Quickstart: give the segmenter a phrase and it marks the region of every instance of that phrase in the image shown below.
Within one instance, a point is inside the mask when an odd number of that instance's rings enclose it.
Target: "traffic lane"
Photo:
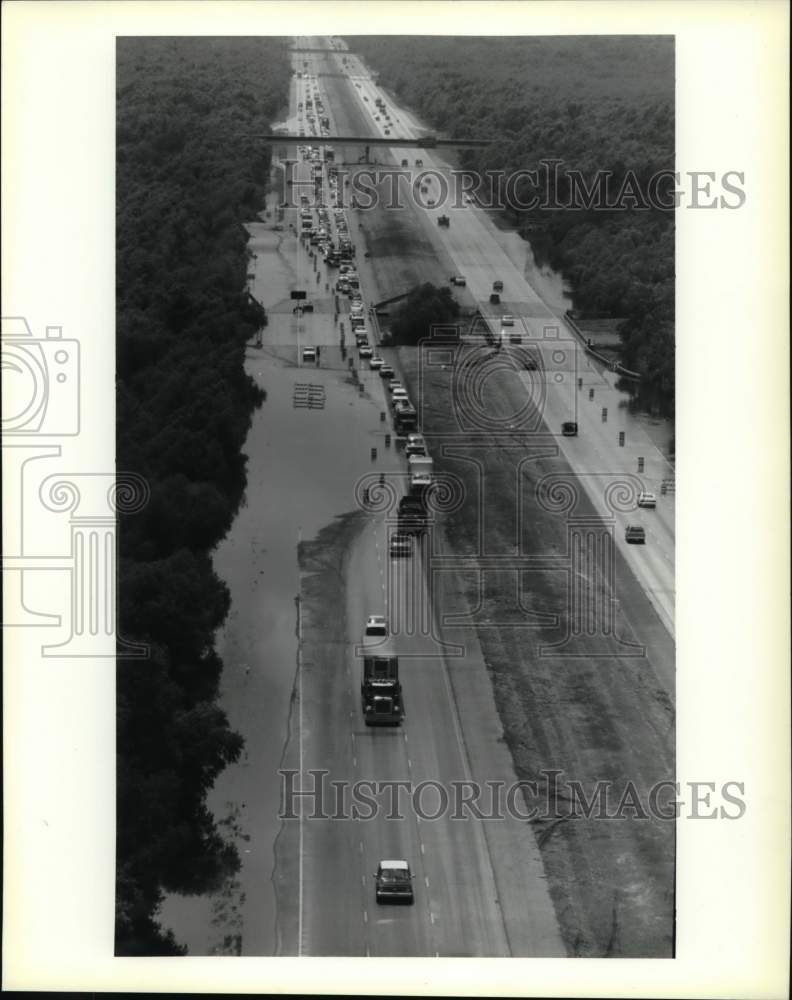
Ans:
[[[370,536],[377,552],[368,554],[370,563],[376,566],[376,574],[357,564],[349,570],[364,586],[350,585],[350,594],[357,588],[361,596],[356,606],[350,600],[350,617],[362,624],[368,614],[384,611],[391,623],[399,656],[406,711],[403,742],[407,752],[400,766],[389,754],[393,747],[393,737],[377,741],[384,754],[372,760],[370,773],[361,768],[363,740],[358,738],[358,778],[407,780],[414,787],[424,780],[454,792],[453,782],[470,780],[463,743],[442,659],[428,653],[428,636],[436,634],[430,626],[432,612],[426,587],[426,579],[417,544],[410,559],[388,557],[387,538],[392,526],[383,516],[366,531],[354,559],[362,558]],[[416,874],[417,888],[427,903],[435,950],[423,950],[423,954],[509,955],[483,830],[464,824],[447,814],[431,821],[416,814],[411,805],[400,820],[385,820],[386,832],[373,836],[378,851],[398,851],[392,856],[408,859]],[[379,944],[372,942],[373,953],[381,953]]]
[[[468,827],[446,814],[431,818],[437,809],[430,798],[438,788],[447,789],[450,797],[454,792],[453,783],[469,779],[461,736],[442,661],[428,654],[427,615],[431,616],[424,571],[417,544],[411,559],[391,559],[387,572],[387,612],[394,627],[394,639],[399,655],[406,714],[404,729],[405,767],[396,775],[413,789],[428,781],[418,801],[407,795],[400,820],[385,820],[387,831],[377,848],[399,850],[395,856],[409,861],[416,875],[416,899],[423,899],[428,909],[433,945],[425,954],[509,955],[494,886],[494,877],[481,830]],[[381,551],[385,551],[386,523],[380,525]],[[380,766],[373,774],[395,777]]]
[[[464,741],[446,671],[446,665],[434,637],[438,635],[426,577],[426,557],[430,543],[428,536],[415,541],[412,559],[391,560],[387,586],[389,597],[387,610],[400,660],[400,669],[405,695],[408,769],[414,789],[424,783],[421,801],[410,801],[420,832],[421,850],[438,954],[509,955],[509,950],[495,888],[494,876],[482,825],[455,818],[456,808],[438,809],[446,796],[451,806],[460,784],[471,780]]]
[[[356,856],[362,893],[361,912],[366,929],[366,954],[382,956],[433,955],[434,951],[425,892],[418,891],[426,885],[426,875],[422,867],[419,835],[414,817],[408,814],[402,818],[389,818],[389,804],[385,801],[386,812],[378,812],[370,818],[346,823],[355,828],[359,837]],[[387,609],[387,550],[385,546],[385,524],[380,518],[372,517],[358,539],[350,555],[347,578],[347,629],[351,651],[361,641],[367,615]],[[406,731],[404,727],[365,727],[358,682],[354,721],[350,719],[354,734],[354,780],[365,782],[410,782],[410,764],[406,746]],[[416,905],[401,907],[376,904],[373,874],[379,861],[391,858],[408,860],[416,877]],[[355,674],[359,678],[362,671],[361,657],[355,657]]]
[[[380,815],[376,819],[359,823],[361,834],[360,848],[361,878],[364,894],[363,906],[365,915],[367,955],[384,957],[433,956],[436,951],[426,885],[429,880],[422,863],[421,843],[417,824],[413,817],[391,818]],[[404,728],[370,727],[358,740],[358,779],[364,781],[410,782],[410,778]],[[414,904],[377,904],[374,874],[380,861],[390,859],[405,860],[409,863],[413,877]],[[398,799],[393,815],[398,816]]]

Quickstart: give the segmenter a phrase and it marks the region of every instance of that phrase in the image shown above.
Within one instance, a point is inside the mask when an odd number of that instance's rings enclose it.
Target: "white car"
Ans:
[[[394,390],[393,389],[391,394],[392,400],[394,404],[398,402],[402,401],[406,403],[409,402],[409,398],[407,392],[404,388],[398,388]]]
[[[514,326],[514,317],[508,314],[504,314],[501,318],[501,325],[504,327],[509,327]]]
[[[371,369],[377,370],[381,368],[384,363],[384,359],[378,356],[374,355],[369,360],[369,365]]]
[[[402,384],[399,380],[393,379],[389,385],[389,391],[392,393],[397,390],[400,390],[404,388]]]
[[[369,615],[366,622],[365,635],[369,636],[388,636],[388,625],[387,618],[382,615]]]
[[[359,353],[360,358],[371,358],[373,355],[373,351],[370,345],[365,344],[358,347]]]
[[[656,508],[656,495],[647,491],[641,491],[638,496],[637,503],[638,507],[647,508]]]

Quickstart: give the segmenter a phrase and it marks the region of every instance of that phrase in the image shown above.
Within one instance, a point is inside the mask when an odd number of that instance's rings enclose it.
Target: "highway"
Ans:
[[[411,790],[425,780],[449,789],[457,782],[515,781],[514,764],[506,748],[481,647],[469,630],[464,634],[464,670],[438,637],[450,642],[453,630],[438,627],[439,613],[427,592],[426,556],[416,547],[410,559],[393,559],[388,555],[389,513],[385,510],[364,513],[365,524],[342,561],[346,615],[341,670],[321,671],[314,648],[310,667],[298,669],[298,760],[304,788],[311,788],[310,772],[321,769],[348,788],[356,781],[405,782]],[[419,817],[407,796],[401,819],[388,819],[381,808],[372,818],[314,818],[304,801],[299,821],[295,938],[282,942],[281,955],[558,956],[566,954],[541,856],[531,827],[513,816],[494,823],[471,816],[452,820],[449,809],[432,819]],[[501,315],[511,313],[520,342],[488,353],[495,359],[488,399],[501,431],[521,430],[517,415],[525,409],[543,418],[540,435],[553,435],[560,459],[547,468],[574,471],[573,483],[593,510],[615,520],[620,614],[650,650],[657,679],[673,699],[673,582],[674,497],[660,495],[659,485],[671,472],[650,439],[625,420],[611,374],[593,365],[571,330],[546,306],[498,244],[486,214],[472,204],[413,208],[413,214],[439,251],[466,280],[465,298],[479,303],[495,342],[501,337]],[[386,613],[397,643],[407,719],[399,728],[366,728],[360,707],[360,659],[355,653],[367,614]],[[331,321],[333,272],[298,238],[294,268],[296,287],[307,287],[318,309],[293,321],[287,342],[280,345],[301,366],[302,346],[327,348],[338,340],[336,322],[348,320],[348,305],[342,297],[339,315]],[[349,95],[371,119],[371,130],[416,137],[417,125],[382,94],[351,55]],[[371,873],[385,857],[407,858],[414,874],[415,904],[411,907],[377,906]],[[298,77],[288,126],[306,132],[306,146],[322,146],[321,128],[307,121],[304,107],[323,81]],[[354,386],[384,414],[389,410],[386,385],[377,372],[357,362]],[[617,707],[622,666],[616,655],[602,670],[602,695]],[[447,177],[448,168],[431,153],[394,146],[395,164],[416,159]],[[626,545],[623,532],[627,524],[642,524],[648,533],[646,546]],[[634,497],[641,488],[657,493],[657,510],[635,510]],[[298,156],[294,179],[310,181],[313,165]],[[301,55],[294,64],[315,74],[322,57]],[[384,96],[392,122],[376,121],[375,100]],[[634,588],[637,580],[660,620],[655,625]],[[389,452],[386,469],[405,472],[404,458]],[[503,281],[500,306],[488,304],[494,280]],[[561,437],[562,422],[577,421],[578,437]],[[624,860],[625,869],[641,881],[640,860]],[[526,349],[540,360],[536,371],[524,368]],[[636,759],[634,771],[648,786],[651,776]],[[283,220],[299,228],[299,214],[289,208]],[[586,773],[584,747],[576,757],[579,775]],[[324,93],[324,112],[335,123],[329,95]],[[436,225],[442,213],[450,217],[448,229]],[[617,435],[627,427],[630,434],[621,447]],[[614,482],[628,484],[625,491],[608,489]],[[637,474],[638,457],[644,459],[644,473]]]
[[[456,273],[465,276],[468,291],[480,307],[495,337],[501,337],[500,314],[512,314],[523,344],[537,349],[543,358],[542,387],[535,373],[524,375],[526,392],[542,407],[548,429],[559,436],[560,449],[596,509],[617,522],[616,543],[673,637],[674,633],[675,583],[674,579],[675,495],[661,495],[661,482],[673,475],[669,464],[647,435],[631,424],[623,446],[619,445],[619,433],[627,430],[612,379],[607,379],[596,365],[590,362],[577,337],[562,318],[553,314],[497,243],[491,223],[483,211],[455,194],[449,168],[434,151],[395,146],[391,150],[396,165],[406,159],[413,169],[416,157],[423,161],[423,169],[435,171],[445,179],[448,198],[442,202],[440,181],[429,176],[426,200],[436,204],[421,210],[434,235],[453,262]],[[371,128],[384,136],[387,128],[393,137],[417,138],[421,135],[408,114],[393,109],[391,126],[379,116],[374,102],[381,97],[392,110],[392,101],[371,81],[356,56],[349,57],[355,81],[362,85],[352,89],[371,118]],[[625,478],[635,496],[643,489],[655,493],[658,506],[653,510],[637,509],[634,503],[624,509],[607,501],[602,485],[604,479]],[[645,546],[628,545],[623,535],[627,524],[643,525],[648,540]],[[563,438],[560,434],[561,423],[572,419],[580,425],[578,438]],[[488,304],[494,280],[504,281],[499,307]],[[436,225],[441,214],[449,217],[449,228]],[[638,473],[638,458],[644,459],[644,472]]]

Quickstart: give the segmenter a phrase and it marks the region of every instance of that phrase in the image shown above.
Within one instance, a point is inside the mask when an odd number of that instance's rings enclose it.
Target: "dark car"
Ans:
[[[384,860],[379,863],[377,870],[374,874],[376,903],[397,903],[414,904],[414,895],[412,882],[413,878],[408,862],[402,860]]]
[[[569,421],[562,423],[562,436],[577,436],[578,432],[578,426],[576,422]]]
[[[626,527],[625,538],[628,543],[635,544],[645,544],[645,532],[644,528],[640,526],[631,525]]]

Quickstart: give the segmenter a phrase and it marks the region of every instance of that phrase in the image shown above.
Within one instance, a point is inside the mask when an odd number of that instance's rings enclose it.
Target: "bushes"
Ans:
[[[403,345],[415,345],[423,338],[430,336],[432,326],[452,323],[459,313],[459,306],[448,288],[439,288],[430,283],[425,283],[411,293],[398,309],[391,325],[391,334],[395,343]]]

